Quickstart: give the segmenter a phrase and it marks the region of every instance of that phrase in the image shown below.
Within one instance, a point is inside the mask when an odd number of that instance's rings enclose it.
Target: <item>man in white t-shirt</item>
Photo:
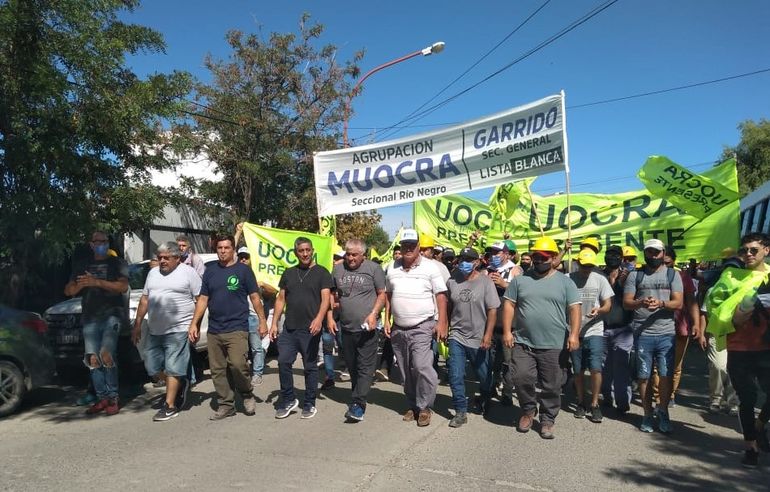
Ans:
[[[181,251],[175,242],[168,242],[159,246],[156,253],[160,266],[149,271],[137,310],[132,339],[137,345],[141,337],[141,326],[146,314],[148,316],[149,336],[144,355],[145,366],[149,375],[166,381],[166,402],[153,418],[154,421],[167,421],[177,416],[181,405],[177,405],[177,396],[186,376],[190,359],[190,351],[188,341],[188,331],[195,309],[195,304],[201,288],[201,278],[193,268],[181,262]]]

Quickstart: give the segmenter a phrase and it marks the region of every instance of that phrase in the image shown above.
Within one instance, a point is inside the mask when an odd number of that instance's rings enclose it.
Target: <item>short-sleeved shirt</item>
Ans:
[[[664,301],[671,300],[671,294],[676,292],[683,293],[683,286],[681,276],[676,273],[669,285],[667,267],[664,266],[652,273],[645,272],[637,293],[636,280],[639,271],[630,272],[624,286],[624,295],[632,294],[636,300],[651,297]],[[654,336],[675,335],[675,312],[668,309],[659,309],[652,311],[643,307],[635,310],[631,325],[637,335]]]
[[[554,272],[545,277],[538,277],[531,271],[512,278],[504,297],[516,303],[515,317],[516,323],[515,342],[535,349],[560,349],[564,347],[568,331],[567,319],[569,306],[580,303],[579,293],[573,281],[560,272]]]
[[[470,348],[479,348],[482,339],[485,331],[487,319],[487,310],[496,309],[500,306],[500,300],[495,285],[487,275],[477,274],[473,280],[466,278],[460,271],[455,271],[447,284],[449,296],[451,302],[450,327],[449,337]]]
[[[385,291],[385,273],[379,265],[365,258],[362,263],[354,270],[349,269],[344,262],[333,266],[332,276],[334,281],[334,288],[338,294],[340,306],[339,313],[339,324],[342,329],[348,331],[361,331],[361,325],[372,311],[379,291]]]
[[[196,271],[198,275],[202,277],[205,272],[205,265],[201,257],[194,252],[190,251],[186,258],[183,260],[183,264],[185,264],[191,267]]]
[[[181,263],[169,274],[163,274],[159,267],[153,268],[148,274],[143,291],[143,295],[148,297],[148,324],[150,333],[154,335],[161,335],[178,332],[186,332],[189,328],[195,309],[195,298],[200,294],[202,279],[191,266]]]
[[[248,331],[248,319],[249,313],[248,302],[248,296],[258,291],[256,278],[250,267],[238,262],[229,266],[224,266],[219,262],[212,262],[207,265],[203,276],[200,294],[208,297],[209,322],[208,331],[213,334],[225,333],[237,331]]]
[[[419,257],[409,270],[405,270],[401,261],[397,261],[388,271],[386,277],[386,289],[390,296],[391,311],[396,325],[403,327],[413,327],[424,321],[433,318],[436,312],[435,295],[446,291],[447,289],[440,270],[434,261],[426,261]]]
[[[298,329],[309,330],[310,325],[319,312],[321,301],[321,290],[326,289],[332,290],[333,280],[327,269],[319,265],[314,265],[309,268],[302,268],[298,266],[291,267],[284,271],[279,281],[279,288],[285,290],[286,311],[284,325],[284,329],[291,331]],[[323,324],[325,325],[326,319],[324,315]]]
[[[581,302],[581,328],[580,337],[603,336],[604,332],[604,322],[602,316],[589,317],[588,315],[593,309],[601,307],[601,302],[614,296],[614,293],[607,279],[601,274],[592,270],[587,278],[583,277],[579,272],[570,273],[569,276],[577,286]]]
[[[82,297],[82,315],[85,321],[102,319],[112,316],[116,316],[127,322],[128,312],[128,295],[123,293],[113,293],[98,287],[86,287],[79,292]],[[126,262],[120,258],[111,256],[101,260],[91,259],[74,267],[70,281],[87,273],[98,279],[108,281],[116,281],[122,278],[128,278],[128,268]]]

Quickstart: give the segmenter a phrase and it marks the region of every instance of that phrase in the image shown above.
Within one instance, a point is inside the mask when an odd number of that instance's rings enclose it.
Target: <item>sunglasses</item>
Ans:
[[[746,248],[747,247],[742,247],[738,249],[737,254],[741,256],[748,254],[755,256],[760,252],[761,248],[756,247],[752,247]]]

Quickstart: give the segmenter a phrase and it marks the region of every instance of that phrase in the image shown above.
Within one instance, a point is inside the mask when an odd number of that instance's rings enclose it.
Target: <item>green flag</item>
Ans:
[[[529,192],[529,187],[536,178],[533,177],[497,186],[489,201],[489,210],[494,214],[502,218],[508,218],[514,213],[522,197],[525,197]]]
[[[694,173],[663,156],[650,156],[638,173],[638,177],[652,195],[664,199],[686,213],[700,219],[704,218],[725,206],[739,199],[737,189],[733,190],[706,176]]]
[[[332,237],[336,237],[336,216],[334,215],[319,217],[319,235],[323,236]]]

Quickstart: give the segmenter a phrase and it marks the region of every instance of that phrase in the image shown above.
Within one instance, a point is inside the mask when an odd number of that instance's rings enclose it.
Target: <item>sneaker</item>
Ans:
[[[753,449],[746,449],[744,455],[743,459],[741,461],[742,466],[746,468],[756,468],[758,465],[758,460],[759,452]]]
[[[317,410],[315,406],[309,406],[311,407],[304,408],[302,412],[301,413],[301,419],[309,419],[313,418],[316,414]]]
[[[216,421],[222,420],[226,418],[234,416],[236,413],[235,409],[231,407],[219,407],[216,412],[209,417],[209,420]]]
[[[88,406],[92,405],[98,401],[95,395],[87,392],[83,395],[77,399],[75,405],[78,406]]]
[[[598,405],[590,408],[590,412],[588,415],[588,420],[594,423],[601,423],[603,419],[603,415],[599,406]]]
[[[428,408],[419,411],[417,422],[418,427],[424,427],[430,425],[431,417],[433,412]]]
[[[402,420],[406,422],[411,422],[415,420],[415,411],[412,409],[408,409],[404,414]]]
[[[576,409],[573,415],[575,418],[580,419],[584,418],[586,415],[586,411],[585,407],[581,404],[579,404]]]
[[[335,382],[333,379],[329,378],[330,379],[325,379],[321,386],[320,385],[320,390],[324,391],[325,390],[331,389],[335,387]]]
[[[345,418],[352,421],[364,421],[364,416],[365,410],[361,406],[357,404],[352,404],[348,410],[345,414]]]
[[[553,432],[554,428],[554,422],[541,422],[541,427],[540,434],[541,438],[549,440],[555,437]]]
[[[342,382],[350,381],[351,377],[348,371],[344,370],[340,372],[339,377]]]
[[[163,379],[161,380],[153,381],[152,385],[154,389],[155,388],[163,388],[166,386],[166,382],[165,379]]]
[[[389,377],[387,369],[377,369],[375,372],[375,379],[380,382],[384,382],[389,381]]]
[[[640,431],[647,433],[652,433],[654,429],[653,428],[653,423],[654,423],[652,415],[644,415],[642,419],[642,422],[640,426]]]
[[[115,415],[119,413],[119,406],[117,397],[112,399],[109,399],[107,404],[105,408],[105,414],[109,416]]]
[[[86,410],[86,414],[93,415],[101,412],[105,410],[109,403],[109,400],[105,398],[96,402],[92,405]]]
[[[184,377],[182,381],[180,392],[177,396],[176,401],[176,409],[186,409],[189,400],[190,390],[191,386],[188,378]]]
[[[672,397],[669,402],[668,407],[669,408],[675,408],[676,406],[675,398]]]
[[[153,421],[157,422],[166,421],[176,418],[179,414],[178,408],[170,408],[165,404],[153,417]]]
[[[720,413],[722,411],[722,407],[720,403],[717,401],[712,401],[709,406],[708,408],[708,412],[714,414]]]
[[[517,425],[517,431],[521,433],[525,433],[529,431],[532,427],[534,419],[537,414],[537,410],[533,411],[535,412],[529,413],[523,413],[520,418]]]
[[[671,432],[671,424],[669,414],[667,410],[660,409],[656,410],[657,416],[659,420],[659,429],[661,433],[667,434]]]
[[[275,419],[282,419],[288,417],[292,412],[298,408],[299,404],[298,400],[294,399],[293,401],[287,403],[280,407],[276,410]]]
[[[253,416],[256,412],[256,400],[253,395],[245,398],[243,400],[244,414],[248,416]]]
[[[728,414],[733,417],[735,417],[739,415],[739,409],[738,405],[733,405],[729,407]]]
[[[449,423],[449,427],[456,428],[460,427],[467,422],[467,416],[466,412],[457,412],[452,418]]]
[[[263,382],[263,376],[260,374],[258,374],[253,376],[251,380],[252,386],[258,386],[262,384]]]
[[[489,404],[488,406],[489,400],[486,398],[478,396],[474,400],[473,413],[479,415],[484,415],[488,409]]]

